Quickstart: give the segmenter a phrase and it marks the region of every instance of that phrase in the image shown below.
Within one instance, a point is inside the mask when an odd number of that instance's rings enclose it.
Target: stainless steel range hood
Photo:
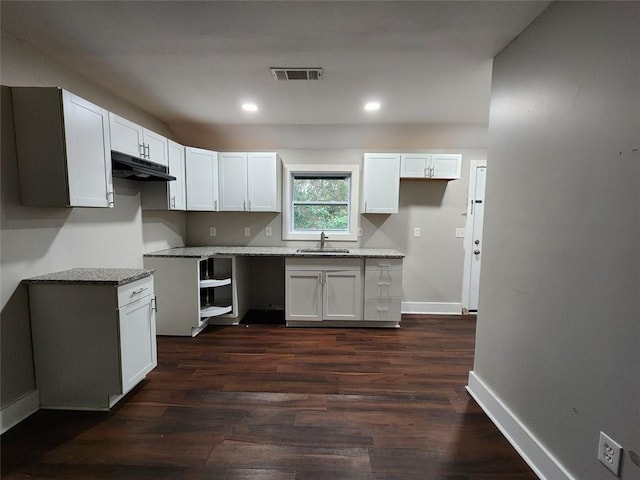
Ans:
[[[124,178],[132,180],[143,181],[170,181],[175,180],[177,178],[168,174],[168,168],[162,165],[115,151],[111,151],[112,165],[112,173],[114,177]]]

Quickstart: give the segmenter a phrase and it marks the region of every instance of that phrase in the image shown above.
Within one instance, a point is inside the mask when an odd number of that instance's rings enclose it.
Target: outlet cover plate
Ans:
[[[465,234],[465,228],[456,228],[455,233],[455,237],[458,238],[464,238]]]
[[[209,228],[209,234],[211,237],[215,237],[217,234],[217,232],[216,227],[212,226],[210,227]]]
[[[619,476],[620,467],[622,452],[622,447],[601,430],[598,449],[598,459],[610,470],[617,476]]]

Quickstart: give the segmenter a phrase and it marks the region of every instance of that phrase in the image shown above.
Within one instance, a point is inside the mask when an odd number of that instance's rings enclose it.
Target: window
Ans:
[[[285,167],[283,234],[284,240],[317,240],[322,231],[330,234],[331,240],[357,240],[355,223],[357,216],[358,165],[291,165]]]

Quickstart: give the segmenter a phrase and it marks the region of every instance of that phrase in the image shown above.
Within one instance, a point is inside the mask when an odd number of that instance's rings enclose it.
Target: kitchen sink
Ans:
[[[349,249],[337,248],[301,248],[296,250],[299,253],[321,253],[332,254],[345,253],[349,253]]]

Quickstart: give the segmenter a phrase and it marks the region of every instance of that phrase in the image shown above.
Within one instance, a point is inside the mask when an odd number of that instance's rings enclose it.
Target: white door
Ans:
[[[480,270],[483,246],[482,241],[482,234],[485,199],[485,191],[487,167],[484,162],[472,161],[470,176],[469,201],[467,212],[467,224],[465,240],[465,263],[463,293],[463,307],[470,312],[476,312],[478,308],[478,303],[480,283]]]
[[[428,177],[438,179],[459,179],[461,175],[462,154],[433,154],[431,159],[430,176]]]
[[[362,300],[361,277],[360,271],[324,271],[324,277],[323,318],[326,320],[362,320]]]
[[[273,152],[261,153],[252,152],[247,154],[247,196],[248,202],[247,207],[247,211],[258,212],[277,212],[281,210],[278,204],[278,163],[277,154]]]
[[[125,394],[152,370],[157,364],[156,335],[155,325],[154,296],[149,295],[118,309],[119,324],[122,393]]]
[[[63,104],[67,158],[69,201],[69,206],[92,207],[113,207],[113,193],[108,112],[104,109],[66,91],[63,91]]]
[[[146,150],[146,154],[145,159],[164,166],[168,166],[168,143],[167,138],[144,128],[144,142]]]
[[[364,160],[363,179],[363,213],[369,213],[392,214],[398,212],[399,200],[400,155],[396,154],[365,154]]]
[[[427,168],[431,162],[431,155],[427,154],[401,154],[401,163],[400,178],[423,178],[427,177]]]
[[[323,299],[322,292],[322,271],[307,271],[285,270],[285,289],[286,303],[285,310],[285,320],[322,321],[322,316]]]
[[[111,150],[127,154],[139,158],[144,158],[145,152],[143,138],[143,128],[140,126],[128,120],[110,112],[109,118],[111,141]]]
[[[238,153],[222,152],[218,154],[219,168],[220,211],[247,211],[247,153]]]
[[[217,153],[212,151],[190,147],[186,147],[185,152],[186,174],[186,188],[187,210],[204,211],[217,211],[218,207],[218,160]]]
[[[185,147],[173,141],[169,140],[168,145],[169,174],[177,178],[176,180],[168,182],[169,194],[169,210],[186,210],[185,173]]]

